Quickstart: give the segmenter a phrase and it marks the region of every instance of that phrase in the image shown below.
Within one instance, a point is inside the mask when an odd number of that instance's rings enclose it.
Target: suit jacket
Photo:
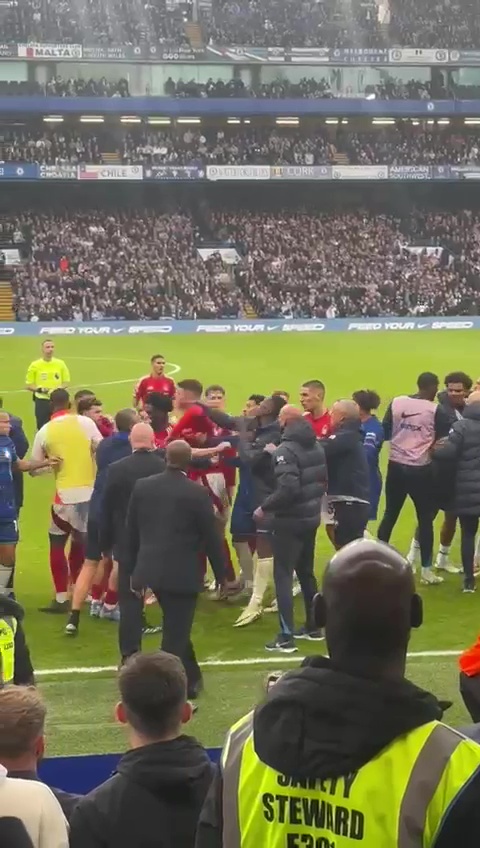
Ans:
[[[208,557],[217,581],[221,584],[225,579],[223,546],[209,495],[203,487],[192,481],[180,470],[169,468],[164,473],[138,482],[133,491],[127,515],[126,552],[126,562],[132,576],[132,585],[138,589],[148,587],[160,591],[184,594],[195,594],[201,591],[203,584],[203,576],[201,566],[201,554],[205,553]]]
[[[137,481],[143,478],[159,474],[165,470],[165,461],[156,451],[138,450],[129,456],[112,463],[108,468],[102,502],[100,507],[99,522],[101,551],[107,552],[115,548],[116,557],[123,561],[123,554],[125,543],[125,528],[128,505],[132,492]]]

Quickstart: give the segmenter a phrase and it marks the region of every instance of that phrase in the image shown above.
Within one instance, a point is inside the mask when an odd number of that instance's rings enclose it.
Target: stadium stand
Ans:
[[[241,317],[249,306],[261,317],[332,317],[422,314],[453,315],[475,313],[480,305],[480,214],[470,212],[452,213],[415,212],[404,219],[365,211],[338,213],[211,211],[209,230],[219,244],[238,244],[240,261],[229,278],[219,252],[204,263],[194,246],[201,243],[197,223],[190,215],[108,210],[77,213],[51,214],[26,213],[11,225],[32,234],[32,261],[16,270],[13,282],[17,320],[97,320],[104,319]]]

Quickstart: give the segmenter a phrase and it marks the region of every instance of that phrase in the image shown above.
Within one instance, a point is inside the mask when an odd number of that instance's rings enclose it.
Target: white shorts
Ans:
[[[335,525],[335,518],[334,503],[329,502],[328,495],[325,494],[322,499],[321,508],[321,523],[325,525]]]
[[[67,535],[73,531],[81,534],[85,534],[87,529],[89,502],[84,502],[75,504],[53,504],[51,508],[51,522],[49,530],[49,534],[54,535]]]

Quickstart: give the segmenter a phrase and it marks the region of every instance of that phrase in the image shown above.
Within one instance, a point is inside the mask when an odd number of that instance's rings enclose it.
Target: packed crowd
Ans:
[[[314,0],[302,0],[300,5],[294,0],[253,0],[215,0],[211,11],[201,9],[205,38],[213,43],[270,47],[390,47],[401,46],[425,48],[478,48],[480,37],[477,9],[474,0],[462,0],[461,4],[450,3],[446,0],[423,0],[420,6],[413,0],[393,0],[385,6],[355,0],[347,9],[336,0],[319,3]],[[8,43],[24,42],[83,43],[96,45],[153,43],[164,41],[179,44],[187,43],[184,23],[192,17],[191,4],[187,2],[173,5],[164,0],[154,3],[142,3],[138,0],[113,0],[105,5],[89,0],[79,6],[65,0],[58,3],[43,3],[39,0],[20,0],[7,6],[2,12],[2,41]]]
[[[153,214],[112,214],[92,211],[88,214],[67,213],[63,216],[49,215],[22,216],[17,225],[33,233],[31,263],[16,271],[15,279],[16,309],[18,320],[100,320],[106,318],[127,319],[172,317],[193,318],[216,317],[219,311],[224,315],[239,315],[240,293],[225,286],[222,276],[222,267],[216,257],[204,264],[195,251],[195,229],[191,218],[180,214],[157,216]]]
[[[123,133],[123,142],[118,134],[109,136],[108,131],[102,131],[102,139],[92,133],[59,129],[52,131],[3,130],[0,134],[0,160],[4,162],[28,162],[44,164],[75,164],[83,162],[101,163],[103,151],[116,153],[123,164],[164,165],[196,165],[200,168],[210,164],[318,165],[336,163],[338,154],[351,164],[428,165],[480,165],[480,137],[475,132],[455,131],[449,128],[426,132],[420,127],[399,123],[396,127],[380,128],[370,132],[356,132],[339,125],[335,130],[280,127],[274,129],[230,126],[220,129],[206,127],[199,130],[189,128],[158,131],[138,129]]]
[[[64,0],[54,3],[46,3],[41,0],[19,0],[2,10],[1,24],[2,42],[7,43],[40,42],[99,45],[156,43],[160,41],[170,41],[178,44],[185,43],[184,16],[181,6],[172,7],[164,0],[158,0],[154,3],[143,3],[139,0],[116,0],[100,4],[92,0],[77,4]]]
[[[75,131],[41,132],[31,132],[17,129],[0,132],[0,160],[4,162],[20,162],[46,164],[74,164],[82,162],[101,162],[98,140],[92,133]]]
[[[32,261],[15,271],[14,285],[16,315],[20,321],[128,319],[240,317],[248,306],[260,317],[327,317],[425,314],[448,315],[475,313],[480,307],[480,216],[470,213],[436,215],[417,212],[404,221],[360,211],[335,215],[282,212],[274,214],[218,212],[209,225],[216,244],[236,243],[240,259],[231,275],[217,253],[205,263],[196,252],[199,234],[191,217],[181,214],[91,212],[87,213],[25,215],[15,221],[16,228],[32,234]],[[412,251],[412,245],[426,246]]]

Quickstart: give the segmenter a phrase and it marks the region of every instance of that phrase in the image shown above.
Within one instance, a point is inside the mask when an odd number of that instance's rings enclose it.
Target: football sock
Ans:
[[[237,556],[240,568],[241,577],[244,583],[251,583],[253,580],[253,556],[248,541],[239,541],[233,543]]]
[[[53,581],[56,593],[66,594],[68,590],[68,568],[65,553],[65,547],[68,536],[59,536],[55,535],[50,537],[50,567]]]

